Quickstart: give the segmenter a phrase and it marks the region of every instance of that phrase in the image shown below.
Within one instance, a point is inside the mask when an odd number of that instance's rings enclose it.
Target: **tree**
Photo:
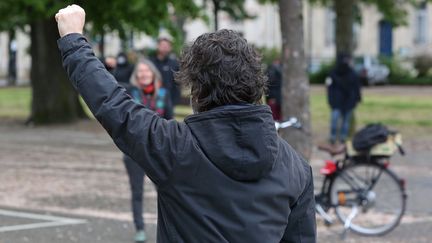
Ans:
[[[351,55],[354,49],[354,37],[353,28],[355,20],[355,9],[357,5],[358,0],[334,0],[334,8],[336,15],[336,53],[343,53]]]
[[[53,15],[61,8],[69,4],[78,3],[86,9],[88,23],[87,27],[91,27],[90,30],[100,34],[106,31],[117,31],[123,37],[128,30],[137,30],[152,34],[156,34],[162,25],[170,29],[172,8],[177,12],[189,16],[196,17],[199,13],[199,9],[192,0],[177,1],[173,0],[119,0],[115,1],[95,0],[90,1],[78,0],[68,0],[64,1],[58,0],[1,0],[0,5],[0,28],[7,29],[18,27],[30,26],[32,66],[31,73],[32,99],[31,120],[36,123],[42,124],[73,121],[86,116],[81,106],[77,95],[67,80],[67,76],[62,68],[60,55],[57,49],[56,41],[58,37],[57,27]]]
[[[302,130],[288,129],[282,132],[282,136],[294,149],[302,154],[305,158],[309,159],[312,153],[312,143],[309,104],[309,82],[306,73],[306,62],[304,50],[303,4],[303,0],[260,0],[259,3],[278,3],[281,27],[282,41],[282,95],[283,99],[282,104],[282,114],[284,119],[293,116],[298,118],[302,124]]]
[[[282,114],[285,119],[290,116],[294,116],[299,118],[302,124],[302,130],[290,129],[282,132],[282,136],[299,152],[306,158],[310,158],[312,151],[312,145],[310,119],[309,102],[309,84],[306,73],[306,66],[304,50],[303,10],[303,0],[279,0],[279,9],[282,38],[282,58],[283,68],[282,74],[283,78],[282,93],[283,98],[282,109]]]
[[[249,15],[247,11],[246,11],[244,7],[245,3],[245,0],[211,0],[213,6],[214,28],[215,32],[219,29],[219,25],[218,16],[219,12],[222,11],[226,12],[231,17],[235,20],[241,20],[249,18],[253,18],[253,16]]]
[[[15,86],[16,84],[17,75],[16,60],[16,54],[17,56],[16,49],[16,33],[14,29],[9,29],[8,32],[8,55],[9,53],[8,62],[8,85],[11,86]]]
[[[86,115],[80,103],[77,95],[68,81],[66,74],[61,63],[61,58],[56,45],[56,39],[58,38],[57,23],[52,19],[42,19],[31,22],[31,46],[32,66],[30,75],[32,90],[32,99],[31,120],[35,123],[41,124],[45,123],[66,122],[72,121],[79,118],[85,118]]]

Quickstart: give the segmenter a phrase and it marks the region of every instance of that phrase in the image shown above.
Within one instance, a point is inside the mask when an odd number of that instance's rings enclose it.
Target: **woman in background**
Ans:
[[[172,119],[173,115],[170,108],[170,99],[165,88],[162,86],[161,75],[155,66],[149,61],[145,59],[139,59],[137,63],[130,79],[130,87],[128,88],[128,92],[136,102],[141,104],[154,111],[159,115],[167,119]],[[132,195],[131,202],[134,222],[136,230],[135,241],[138,242],[142,242],[146,241],[146,237],[144,229],[143,212],[143,200],[144,178],[145,172],[135,161],[125,154],[124,157],[124,163],[128,174]]]

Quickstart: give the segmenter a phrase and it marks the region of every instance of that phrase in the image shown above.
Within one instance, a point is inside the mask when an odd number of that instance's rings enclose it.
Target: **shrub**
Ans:
[[[388,79],[390,84],[397,84],[403,82],[405,82],[405,80],[411,80],[416,76],[412,73],[412,69],[410,69],[403,65],[401,61],[399,59],[395,58],[384,57],[380,59],[381,62],[388,67],[390,72],[389,75]]]
[[[430,72],[432,69],[432,56],[430,55],[423,54],[416,57],[415,57],[413,61],[415,69],[418,71],[418,77],[427,77]]]
[[[262,63],[266,65],[267,66],[271,65],[275,59],[281,59],[281,53],[279,49],[275,48],[259,47],[261,48],[256,48],[262,57]]]
[[[417,72],[414,68],[410,68],[408,64],[403,62],[397,58],[381,58],[381,62],[386,65],[390,69],[390,73],[388,78],[389,84],[400,85],[432,85],[432,77],[428,76],[421,77],[417,77]]]
[[[317,72],[309,74],[309,80],[311,84],[323,84],[325,83],[325,79],[329,76],[331,71],[333,68],[335,64],[334,60],[329,62],[323,62],[320,67],[320,68]]]

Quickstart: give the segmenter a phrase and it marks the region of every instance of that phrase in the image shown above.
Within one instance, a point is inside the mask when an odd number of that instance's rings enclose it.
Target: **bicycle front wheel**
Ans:
[[[356,163],[343,169],[334,179],[330,188],[330,199],[335,208],[337,216],[344,224],[349,220],[348,224],[350,229],[354,232],[363,235],[373,236],[386,234],[395,228],[399,223],[405,211],[406,203],[406,198],[404,189],[402,183],[394,173],[383,166],[375,163]]]

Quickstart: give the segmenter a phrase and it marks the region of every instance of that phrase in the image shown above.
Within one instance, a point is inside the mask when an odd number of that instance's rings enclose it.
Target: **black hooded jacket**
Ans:
[[[347,57],[341,54],[337,59],[336,67],[332,70],[330,74],[331,82],[327,87],[328,95],[328,100],[329,104],[332,109],[340,110],[345,113],[346,112],[354,109],[361,100],[361,86],[358,75],[356,73],[350,66],[346,61],[342,60]]]
[[[158,242],[174,243],[215,242],[275,243],[280,242],[315,242],[315,216],[312,175],[310,166],[283,140],[277,135],[271,113],[267,106],[254,105],[218,107],[212,110],[187,117],[184,122],[170,121],[165,120],[143,106],[135,103],[117,83],[94,55],[91,47],[81,34],[70,34],[60,39],[58,43],[66,70],[74,86],[80,93],[97,119],[105,128],[119,148],[142,166],[151,180],[156,184],[158,193]]]

